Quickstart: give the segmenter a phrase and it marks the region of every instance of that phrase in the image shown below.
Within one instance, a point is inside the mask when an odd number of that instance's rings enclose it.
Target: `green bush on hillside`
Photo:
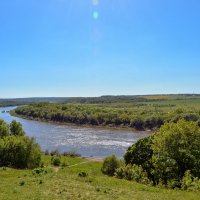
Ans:
[[[148,184],[150,183],[149,179],[147,178],[147,174],[141,166],[128,164],[129,165],[123,166],[119,167],[121,168],[116,169],[115,174],[116,177],[122,179],[131,180],[135,181],[139,183]]]
[[[1,120],[0,123],[0,166],[5,166],[19,168],[34,168],[39,166],[40,165],[41,157],[41,150],[39,146],[35,141],[33,138],[31,138],[24,136],[25,133],[22,128],[21,124],[16,122],[16,121],[11,122],[10,126]]]
[[[131,179],[132,169],[131,165],[136,165],[146,172],[146,177],[155,185],[165,185],[170,188],[177,188],[175,187],[184,188],[190,188],[193,186],[187,186],[187,181],[191,179],[191,185],[195,185],[196,190],[198,190],[198,187],[200,175],[200,129],[197,122],[180,120],[176,123],[170,122],[171,123],[166,123],[161,127],[160,131],[152,136],[142,139],[141,139],[130,147],[128,149],[124,156],[126,166],[122,168],[116,170],[117,177],[127,179]],[[188,174],[186,173],[189,169],[192,178],[188,179]]]
[[[115,155],[111,155],[113,156],[106,157],[103,162],[102,168],[101,169],[102,173],[107,174],[105,175],[113,176],[115,173],[116,169],[120,167],[120,162],[116,157]]]
[[[60,166],[61,162],[61,157],[59,156],[53,156],[51,159],[51,163],[55,166]]]

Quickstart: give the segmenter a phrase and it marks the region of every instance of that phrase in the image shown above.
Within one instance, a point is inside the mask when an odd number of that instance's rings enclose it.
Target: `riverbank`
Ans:
[[[163,189],[139,184],[132,181],[123,180],[106,176],[101,173],[102,162],[88,161],[87,159],[79,158],[62,157],[67,165],[68,166],[55,167],[51,165],[51,156],[43,156],[42,160],[44,164],[44,170],[48,173],[34,174],[32,170],[20,170],[8,168],[0,168],[0,175],[1,179],[0,184],[0,199],[5,200],[27,200],[25,199],[33,200],[37,199],[50,200],[61,200],[65,199],[76,200],[84,199],[91,200],[114,200],[118,198],[121,200],[142,200],[146,199],[151,200],[161,200],[159,199],[167,200],[171,199],[176,200],[197,200],[199,197],[199,193]],[[79,176],[80,171],[88,174],[84,177]]]
[[[118,157],[122,157],[129,146],[130,146],[141,138],[147,137],[150,134],[142,133],[139,134],[132,131],[128,131],[123,129],[113,129],[105,128],[86,127],[74,125],[63,125],[50,122],[50,123],[24,119],[20,117],[11,116],[10,113],[1,113],[0,118],[4,120],[8,125],[13,119],[22,124],[25,131],[29,137],[34,137],[41,147],[43,151],[52,151],[56,149],[62,152],[75,152],[85,157],[103,157],[108,156],[114,154]],[[4,108],[0,109],[9,111],[14,109],[11,107],[9,108]]]
[[[150,130],[137,130],[133,128],[125,126],[118,126],[104,125],[100,125],[82,124],[66,122],[62,122],[49,120],[45,119],[29,117],[24,115],[20,115],[18,114],[13,110],[9,112],[11,116],[17,117],[28,120],[42,122],[53,124],[62,125],[78,127],[89,128],[106,129],[111,130],[115,130],[130,131],[137,134],[143,133],[148,134],[152,134],[158,131],[158,129]]]

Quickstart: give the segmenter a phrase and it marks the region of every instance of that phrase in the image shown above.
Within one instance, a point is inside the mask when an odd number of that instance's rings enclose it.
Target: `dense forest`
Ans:
[[[108,97],[108,99],[113,98],[113,103],[101,103],[100,98],[96,104],[91,103],[91,99],[85,99],[91,104],[85,103],[36,103],[26,106],[19,107],[12,113],[19,115],[32,119],[36,119],[50,121],[66,123],[73,123],[83,125],[85,124],[101,126],[122,127],[128,127],[133,128],[137,130],[153,130],[158,128],[166,122],[176,122],[181,119],[188,121],[197,121],[200,126],[200,99],[198,95],[196,96],[187,95],[181,96],[170,96],[147,96],[142,98],[140,97],[138,101],[133,102],[132,97]],[[120,100],[118,101],[116,100],[122,98],[123,100],[123,104]],[[75,101],[78,101],[77,97]],[[146,101],[142,101],[143,98]],[[126,99],[127,103],[124,102]],[[139,97],[135,97],[136,99]]]

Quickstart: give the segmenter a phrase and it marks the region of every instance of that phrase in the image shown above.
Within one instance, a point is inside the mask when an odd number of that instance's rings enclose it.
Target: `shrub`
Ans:
[[[143,130],[144,128],[144,122],[141,118],[137,117],[133,119],[130,121],[130,126],[136,129],[137,130]]]
[[[47,149],[44,153],[44,155],[49,155],[50,154],[48,150]]]
[[[43,168],[36,168],[32,170],[32,174],[35,175],[40,175],[48,173],[47,172],[47,170]]]
[[[107,174],[105,175],[113,176],[116,170],[116,169],[120,167],[120,161],[117,159],[115,155],[111,155],[113,156],[106,157],[103,162],[102,168],[101,169],[102,173]]]
[[[66,159],[64,159],[61,164],[62,168],[63,167],[69,166],[69,164]]]
[[[82,156],[74,151],[72,151],[66,152],[66,151],[62,153],[63,156],[70,157],[80,157]]]
[[[60,156],[53,156],[51,159],[51,163],[55,166],[60,166],[61,162],[61,160]]]
[[[50,152],[50,155],[53,156],[60,156],[60,154],[59,150],[54,150]]]
[[[181,184],[181,188],[184,190],[199,192],[200,190],[200,179],[196,177],[194,177],[192,176],[190,171],[188,171],[190,170],[186,171],[182,179]]]
[[[20,181],[19,184],[20,186],[24,186],[25,185],[25,181]]]
[[[118,178],[122,178],[128,180],[132,180],[138,182],[138,183],[149,184],[150,182],[147,176],[147,173],[143,170],[141,166],[136,165],[132,165],[128,164],[128,165],[120,167],[121,168],[116,169],[115,176]]]
[[[34,168],[39,166],[40,165],[41,157],[41,150],[39,146],[35,141],[34,139],[31,139],[27,137],[23,137],[9,136],[2,139],[0,139],[0,166],[7,166],[19,168]]]
[[[87,177],[89,175],[85,172],[79,172],[78,176],[81,177]]]
[[[2,166],[6,166],[18,168],[34,168],[39,166],[40,165],[41,157],[41,150],[39,146],[35,141],[33,138],[31,138],[24,136],[25,134],[24,129],[23,131],[22,126],[19,122],[13,121],[12,121],[10,125],[6,124],[3,120],[0,120],[0,167]]]

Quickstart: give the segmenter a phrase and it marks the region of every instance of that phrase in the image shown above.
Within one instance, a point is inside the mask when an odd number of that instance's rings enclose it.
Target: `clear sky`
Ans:
[[[0,98],[15,97],[54,96],[81,96],[119,95],[169,93],[200,93],[200,0],[194,0],[0,0]]]

